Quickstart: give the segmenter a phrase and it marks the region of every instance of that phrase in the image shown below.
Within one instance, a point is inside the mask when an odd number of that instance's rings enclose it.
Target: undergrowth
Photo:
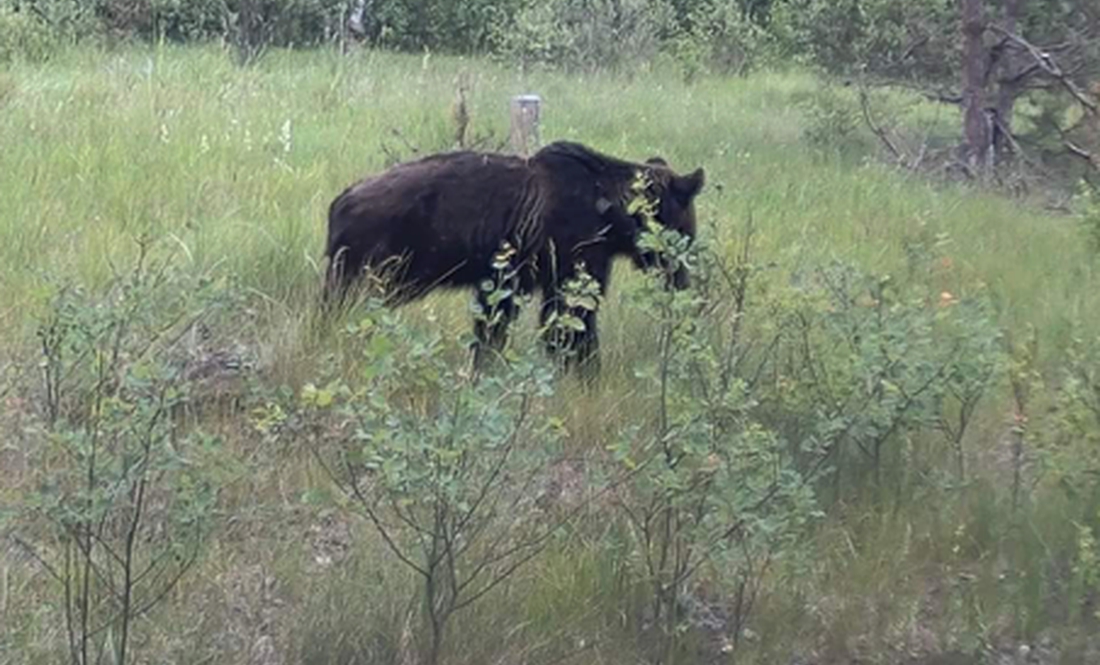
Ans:
[[[44,65],[12,64],[0,75],[1,172],[0,237],[1,526],[0,661],[31,664],[107,652],[131,660],[194,662],[424,662],[776,662],[898,662],[949,655],[985,659],[1023,644],[1085,661],[1096,653],[1100,520],[1100,385],[1092,225],[966,187],[920,179],[867,158],[873,139],[829,108],[806,112],[819,84],[799,72],[758,73],[733,80],[698,76],[690,84],[658,67],[625,81],[608,74],[520,73],[483,61],[378,53],[272,52],[250,69],[234,68],[217,48],[154,48],[112,52],[62,51]],[[602,387],[594,392],[544,365],[532,315],[518,325],[503,367],[480,381],[468,373],[466,295],[441,293],[394,313],[366,305],[332,322],[316,318],[325,206],[352,179],[400,159],[454,147],[450,105],[461,80],[477,145],[493,148],[505,136],[509,95],[535,90],[546,99],[542,138],[570,138],[636,161],[659,153],[680,169],[706,165],[710,185],[698,201],[702,242],[690,250],[658,229],[646,242],[695,268],[694,287],[672,295],[625,265],[599,304],[604,327]],[[112,571],[127,550],[173,567],[146,590]],[[135,282],[147,236],[172,279]],[[921,104],[908,111],[921,131],[935,131],[939,110]],[[155,480],[160,490],[137,504],[134,490]],[[66,577],[66,552],[85,562]],[[86,607],[64,591],[88,587]]]

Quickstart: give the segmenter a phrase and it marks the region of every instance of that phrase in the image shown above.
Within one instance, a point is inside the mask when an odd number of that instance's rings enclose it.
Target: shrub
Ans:
[[[808,143],[818,148],[844,149],[856,143],[862,121],[860,117],[857,102],[843,90],[829,85],[820,85],[816,91],[801,102],[801,107],[806,119],[802,134]]]
[[[223,11],[226,5],[220,0],[107,0],[103,10],[106,21],[113,30],[147,39],[163,38],[174,41],[202,40],[221,34],[224,27]]]
[[[948,80],[954,72],[958,54],[955,36],[957,31],[956,4],[945,0],[921,0],[917,2],[896,2],[892,0],[845,0],[839,3],[828,0],[792,0],[775,5],[769,30],[775,35],[782,50],[788,55],[803,58],[830,72],[848,74],[865,71],[871,74],[939,81]]]
[[[1100,189],[1095,189],[1083,182],[1080,187],[1079,201],[1080,207],[1079,216],[1081,228],[1085,235],[1089,247],[1096,254],[1100,255]]]
[[[0,62],[10,62],[16,60],[23,60],[37,62],[47,59],[54,51],[58,45],[58,40],[45,22],[27,10],[20,10],[8,4],[0,3]]]
[[[429,0],[425,1],[405,0],[376,0],[368,16],[369,22],[365,27],[368,37],[379,44],[406,50],[438,49],[455,52],[469,52],[482,51],[490,47],[499,30],[511,24],[512,19],[524,0]]]
[[[421,643],[425,662],[435,664],[444,653],[446,632],[455,614],[484,598],[540,553],[567,517],[545,514],[537,500],[543,473],[556,450],[556,422],[545,416],[543,403],[552,393],[552,366],[534,356],[510,355],[498,372],[476,378],[447,360],[448,346],[439,332],[414,327],[373,299],[359,320],[346,330],[363,352],[360,372],[355,377],[330,379],[305,386],[292,413],[311,450],[349,502],[365,515],[397,559],[419,579],[417,597],[423,609]]]
[[[252,60],[268,47],[305,47],[318,45],[342,35],[342,22],[348,19],[355,3],[344,0],[100,0],[98,12],[106,28],[117,35],[132,36],[147,40],[164,39],[180,42],[224,38],[237,48],[239,57],[244,61]]]
[[[1044,462],[1050,475],[1049,481],[1061,487],[1080,508],[1080,513],[1075,518],[1100,528],[1100,369],[1100,338],[1074,339],[1069,347],[1066,360],[1053,393],[1054,402],[1036,434],[1041,437]]]
[[[143,252],[130,272],[117,274],[112,285],[98,298],[77,287],[58,288],[38,328],[41,387],[26,394],[25,402],[40,405],[34,425],[26,429],[29,468],[35,469],[35,485],[12,510],[0,513],[0,524],[13,534],[14,541],[46,570],[54,586],[60,633],[66,635],[66,660],[76,665],[107,661],[123,664],[131,661],[136,621],[157,605],[196,562],[210,523],[219,482],[217,472],[221,441],[185,426],[183,415],[195,384],[176,342],[229,301],[225,284],[178,272],[168,261],[153,260]]]
[[[494,40],[500,56],[519,63],[522,68],[538,63],[574,69],[593,69],[601,67],[616,67],[632,62],[647,60],[656,54],[662,41],[675,29],[675,16],[671,5],[664,0],[550,0],[526,3],[515,15],[514,23],[500,23]]]
[[[702,0],[689,5],[679,22],[680,30],[674,37],[668,40],[666,48],[684,68],[686,78],[690,80],[697,72],[707,70],[725,74],[744,74],[769,50],[766,30],[757,23],[749,19],[742,7],[720,0]]]
[[[906,280],[871,274],[844,263],[807,266],[792,273],[789,286],[768,293],[759,306],[768,311],[768,322],[754,333],[765,352],[749,356],[759,387],[759,418],[789,442],[804,474],[818,468],[832,473],[834,499],[842,499],[860,491],[867,479],[877,493],[891,485],[900,488],[914,460],[904,448],[908,436],[938,432],[947,438],[961,478],[964,472],[963,438],[978,403],[1008,364],[1000,351],[1000,332],[984,290],[964,296],[937,288],[937,275],[943,263],[939,248],[948,239],[938,236],[934,242],[916,241],[909,243],[910,266]]]
[[[653,319],[657,342],[656,354],[636,368],[637,383],[652,400],[651,417],[624,432],[613,448],[615,459],[629,471],[619,495],[625,518],[634,536],[634,557],[651,592],[646,620],[657,629],[659,662],[673,662],[692,618],[686,609],[699,603],[690,588],[705,587],[717,591],[717,597],[735,598],[726,629],[735,649],[766,575],[775,559],[796,557],[799,538],[817,515],[812,484],[795,467],[796,460],[783,440],[757,418],[756,384],[733,360],[746,350],[740,335],[746,281],[718,282],[719,275],[747,275],[745,262],[723,272],[699,241],[689,245],[686,238],[653,222],[652,207],[635,203],[648,223],[639,243],[664,258],[631,297]],[[691,268],[692,286],[680,292],[667,289],[672,276],[682,264]],[[642,181],[635,191],[646,190]]]

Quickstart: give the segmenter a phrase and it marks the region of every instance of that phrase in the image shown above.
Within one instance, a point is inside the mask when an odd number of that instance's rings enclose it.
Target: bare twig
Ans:
[[[63,574],[50,564],[37,550],[33,545],[25,541],[15,534],[8,536],[14,545],[24,552],[40,566],[54,579],[59,582],[63,582]]]

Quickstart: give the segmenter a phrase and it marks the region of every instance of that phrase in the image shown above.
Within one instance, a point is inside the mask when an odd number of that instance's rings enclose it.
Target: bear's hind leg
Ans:
[[[569,308],[565,306],[560,295],[544,295],[540,315],[540,326],[546,351],[553,358],[567,371],[574,371],[587,383],[592,384],[599,376],[601,369],[596,311],[579,307]],[[559,318],[555,321],[550,321],[554,315],[561,317],[567,315],[571,317],[568,323]],[[574,328],[576,320],[583,324],[583,330]]]

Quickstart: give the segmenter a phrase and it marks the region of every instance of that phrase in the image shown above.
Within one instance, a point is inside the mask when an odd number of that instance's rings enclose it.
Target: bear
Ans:
[[[696,234],[695,199],[705,184],[704,168],[680,176],[660,156],[636,163],[612,157],[576,142],[559,141],[548,144],[529,157],[467,150],[435,154],[401,164],[348,186],[329,206],[324,302],[341,302],[351,284],[366,271],[387,275],[386,302],[395,306],[418,299],[437,288],[474,288],[483,316],[476,317],[474,366],[479,368],[486,352],[499,352],[506,342],[508,326],[520,312],[515,297],[541,292],[540,322],[545,325],[554,313],[570,313],[585,325],[565,342],[547,332],[546,347],[553,354],[565,352],[565,361],[589,379],[599,374],[597,315],[594,307],[567,307],[561,289],[583,269],[597,282],[602,295],[608,291],[613,258],[627,255],[639,270],[661,265],[662,258],[638,245],[645,221],[630,205],[640,175],[646,185],[644,195],[657,222],[693,240]],[[484,283],[502,275],[502,258],[507,262],[507,298],[493,298]],[[670,270],[669,288],[684,289],[690,284],[685,266]]]

